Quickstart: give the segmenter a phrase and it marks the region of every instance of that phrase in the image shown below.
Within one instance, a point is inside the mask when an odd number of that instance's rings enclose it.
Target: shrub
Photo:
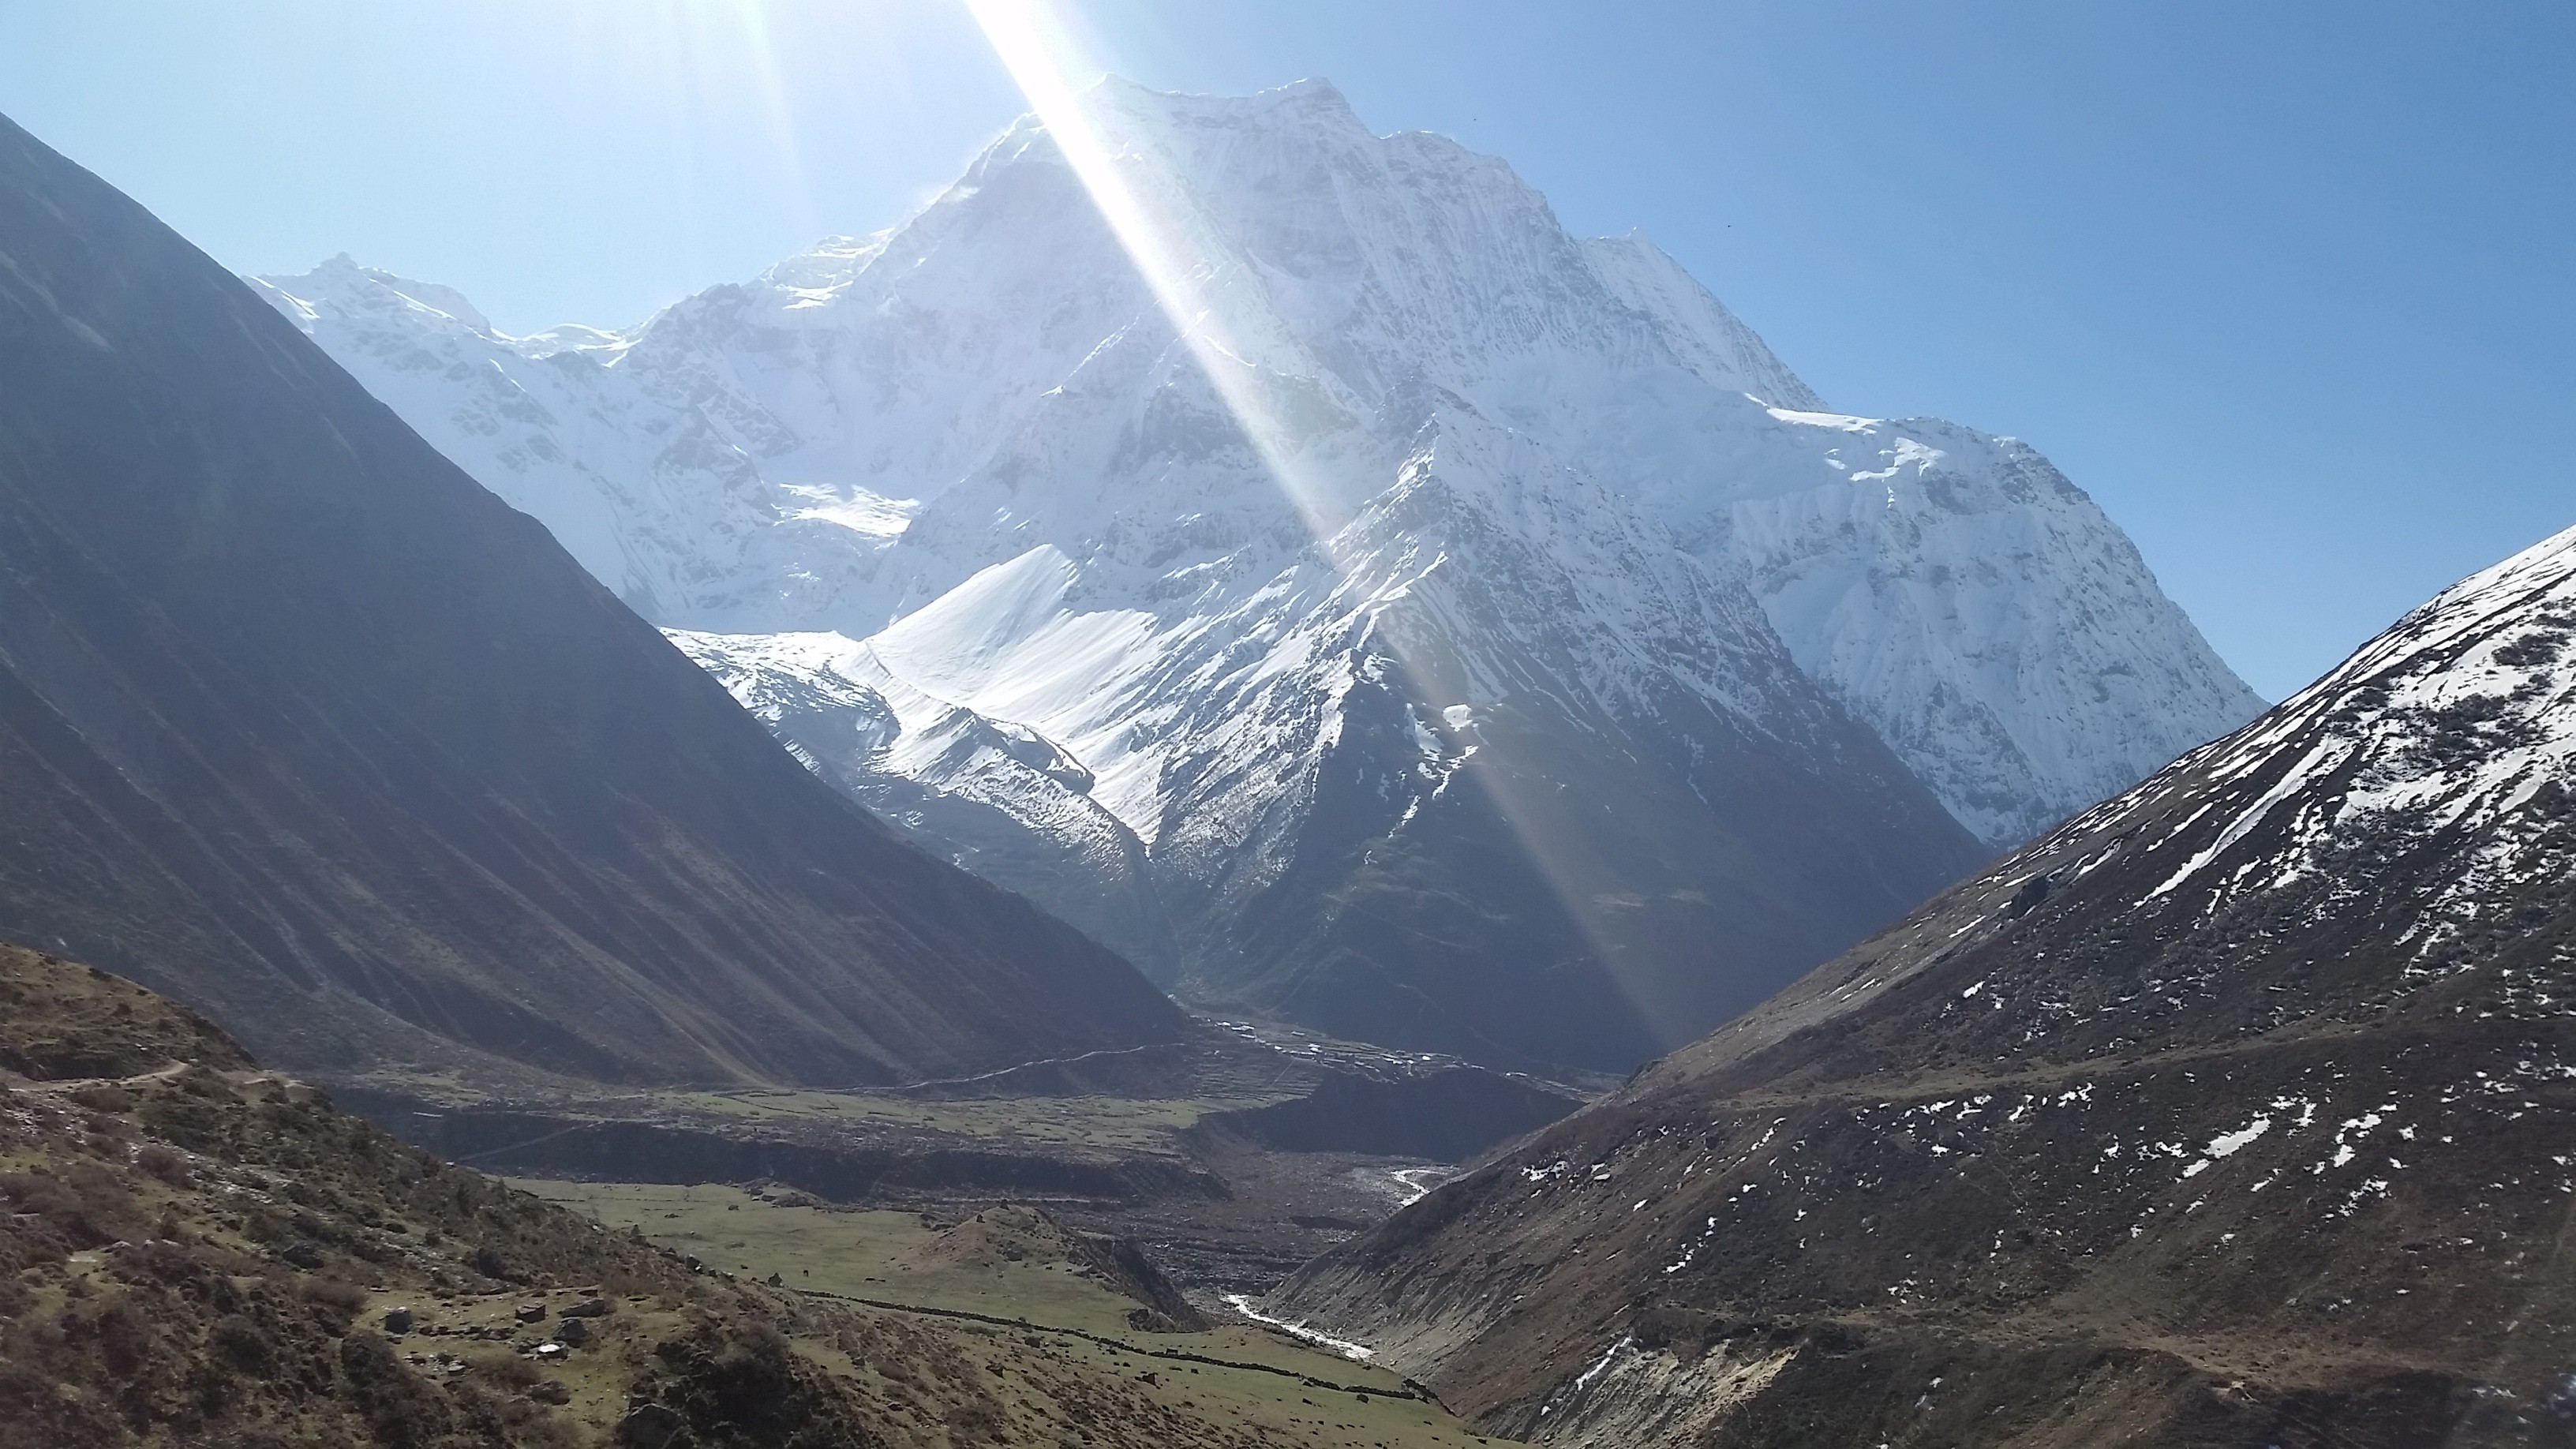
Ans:
[[[267,1372],[276,1357],[275,1346],[269,1335],[256,1321],[242,1314],[229,1314],[218,1320],[209,1332],[208,1347],[216,1359],[244,1375],[255,1375]]]
[[[94,1326],[102,1363],[111,1377],[129,1381],[138,1376],[144,1365],[152,1359],[157,1337],[146,1314],[130,1300],[120,1297],[106,1305],[100,1312]]]
[[[621,1268],[607,1272],[600,1285],[600,1292],[612,1298],[631,1298],[649,1296],[659,1293],[663,1285],[651,1276]]]
[[[0,1196],[19,1212],[36,1215],[73,1248],[93,1247],[122,1238],[145,1237],[139,1205],[112,1173],[92,1162],[77,1162],[60,1179],[45,1173],[0,1173]]]
[[[345,1333],[364,1304],[367,1296],[365,1288],[339,1280],[318,1277],[305,1279],[300,1286],[301,1295],[307,1303],[317,1309],[332,1326],[335,1333]]]
[[[470,1370],[477,1376],[505,1389],[522,1391],[538,1383],[543,1376],[537,1365],[506,1349],[486,1349],[467,1355]]]
[[[166,1145],[154,1143],[143,1146],[137,1153],[136,1164],[143,1171],[160,1180],[173,1186],[186,1186],[189,1176],[185,1158],[179,1153]]]
[[[377,1444],[385,1449],[423,1449],[439,1441],[454,1425],[446,1398],[403,1364],[391,1345],[381,1336],[368,1332],[351,1333],[340,1343],[339,1364],[352,1402],[366,1422]]]
[[[79,1195],[58,1179],[44,1173],[0,1173],[0,1195],[20,1212],[36,1214],[63,1224],[76,1219],[82,1209]]]
[[[104,1113],[123,1113],[132,1110],[136,1100],[130,1091],[111,1085],[96,1085],[78,1089],[68,1094],[73,1102],[92,1111]]]
[[[146,1222],[137,1199],[117,1174],[100,1164],[86,1161],[74,1163],[65,1176],[81,1200],[82,1214],[93,1232],[104,1240],[145,1237]]]

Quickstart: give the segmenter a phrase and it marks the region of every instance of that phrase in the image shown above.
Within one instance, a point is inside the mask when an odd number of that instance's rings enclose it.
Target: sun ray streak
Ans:
[[[1335,469],[1311,450],[1319,430],[1301,420],[1319,394],[1347,413],[1358,400],[1333,398],[1328,372],[1314,362],[1264,294],[1255,268],[1230,264],[1237,250],[1198,206],[1145,125],[1119,126],[1115,100],[1051,0],[966,0],[967,7],[1146,284],[1164,315],[1273,481],[1301,519],[1326,563],[1349,578],[1339,539],[1357,501],[1336,484]],[[1560,813],[1539,797],[1555,787],[1538,772],[1480,756],[1468,767],[1612,985],[1645,1015],[1647,995],[1625,978],[1632,967],[1593,896],[1606,878],[1598,860],[1575,859],[1583,850],[1543,823]],[[1405,630],[1374,627],[1369,630],[1418,696],[1421,682],[1453,673],[1422,657]]]
[[[811,187],[777,46],[770,29],[766,0],[733,0],[732,8],[772,140],[799,191],[800,202],[810,195]]]
[[[1327,544],[1343,520],[1321,473],[1300,456],[1303,441],[1272,395],[1312,372],[1296,364],[1303,352],[1241,270],[1223,263],[1229,247],[1141,136],[1113,136],[1104,121],[1105,92],[1076,84],[1100,74],[1085,62],[1055,8],[1044,0],[968,0],[968,8],[1153,294],[1158,305],[1247,440],[1319,542]]]

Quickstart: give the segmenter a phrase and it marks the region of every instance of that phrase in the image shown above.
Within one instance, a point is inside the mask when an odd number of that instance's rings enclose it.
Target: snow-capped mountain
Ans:
[[[432,441],[558,536],[825,770],[928,841],[1079,921],[1169,978],[1344,1030],[1487,1055],[1540,1055],[1533,1000],[1502,1006],[1474,961],[1510,956],[1552,982],[1605,1063],[1693,1033],[1898,911],[1975,859],[2123,785],[2257,709],[2098,509],[2026,446],[1945,424],[1834,414],[1706,290],[1644,239],[1576,241],[1507,166],[1431,134],[1374,135],[1321,83],[1236,100],[1166,96],[1108,81],[1085,99],[1111,171],[1193,251],[1187,338],[1046,130],[1023,120],[920,215],[685,301],[630,332],[503,337],[452,294],[340,263],[266,284],[274,301]]]
[[[1496,1432],[1567,1445],[1938,1442],[2558,1444],[2575,1422],[2576,1284],[2561,1261],[2576,1173],[2576,582],[2576,528],[2452,587],[2277,710],[2058,829],[1597,1104],[1309,1270],[1271,1309],[1367,1344]]]

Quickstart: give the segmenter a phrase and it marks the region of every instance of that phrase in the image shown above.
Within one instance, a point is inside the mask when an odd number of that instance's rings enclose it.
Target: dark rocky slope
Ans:
[[[781,1080],[830,1085],[952,1075],[1176,1036],[1178,1012],[1120,960],[1018,900],[908,847],[796,764],[708,678],[581,571],[536,522],[508,509],[421,441],[242,284],[110,188],[0,120],[0,820],[0,935],[126,970],[209,1011],[282,1064],[343,1074],[389,1064],[488,1075],[512,1063],[609,1080]]]
[[[2295,700],[2019,852],[1729,1027],[1307,1270],[1275,1308],[1367,1342],[1489,1426],[1577,1444],[2444,1445],[2576,1443],[2576,708],[2576,530],[2447,591]]]

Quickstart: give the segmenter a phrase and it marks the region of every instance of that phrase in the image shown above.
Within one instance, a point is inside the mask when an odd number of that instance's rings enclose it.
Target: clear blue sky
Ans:
[[[2453,5],[2172,0],[1778,0],[1774,3],[1478,0],[1068,0],[1084,9],[1106,64],[1160,87],[1227,92],[1328,75],[1379,130],[1436,129],[1511,160],[1580,232],[1646,230],[1683,259],[1838,407],[1882,415],[1936,413],[2032,440],[2105,503],[2225,655],[2267,695],[2286,693],[2448,580],[2576,520],[2576,4],[2554,0]],[[0,0],[0,109],[146,203],[221,260],[243,271],[298,270],[333,252],[459,287],[514,330],[573,320],[619,325],[704,284],[745,276],[824,233],[881,227],[945,183],[1020,106],[954,0],[41,0]]]

